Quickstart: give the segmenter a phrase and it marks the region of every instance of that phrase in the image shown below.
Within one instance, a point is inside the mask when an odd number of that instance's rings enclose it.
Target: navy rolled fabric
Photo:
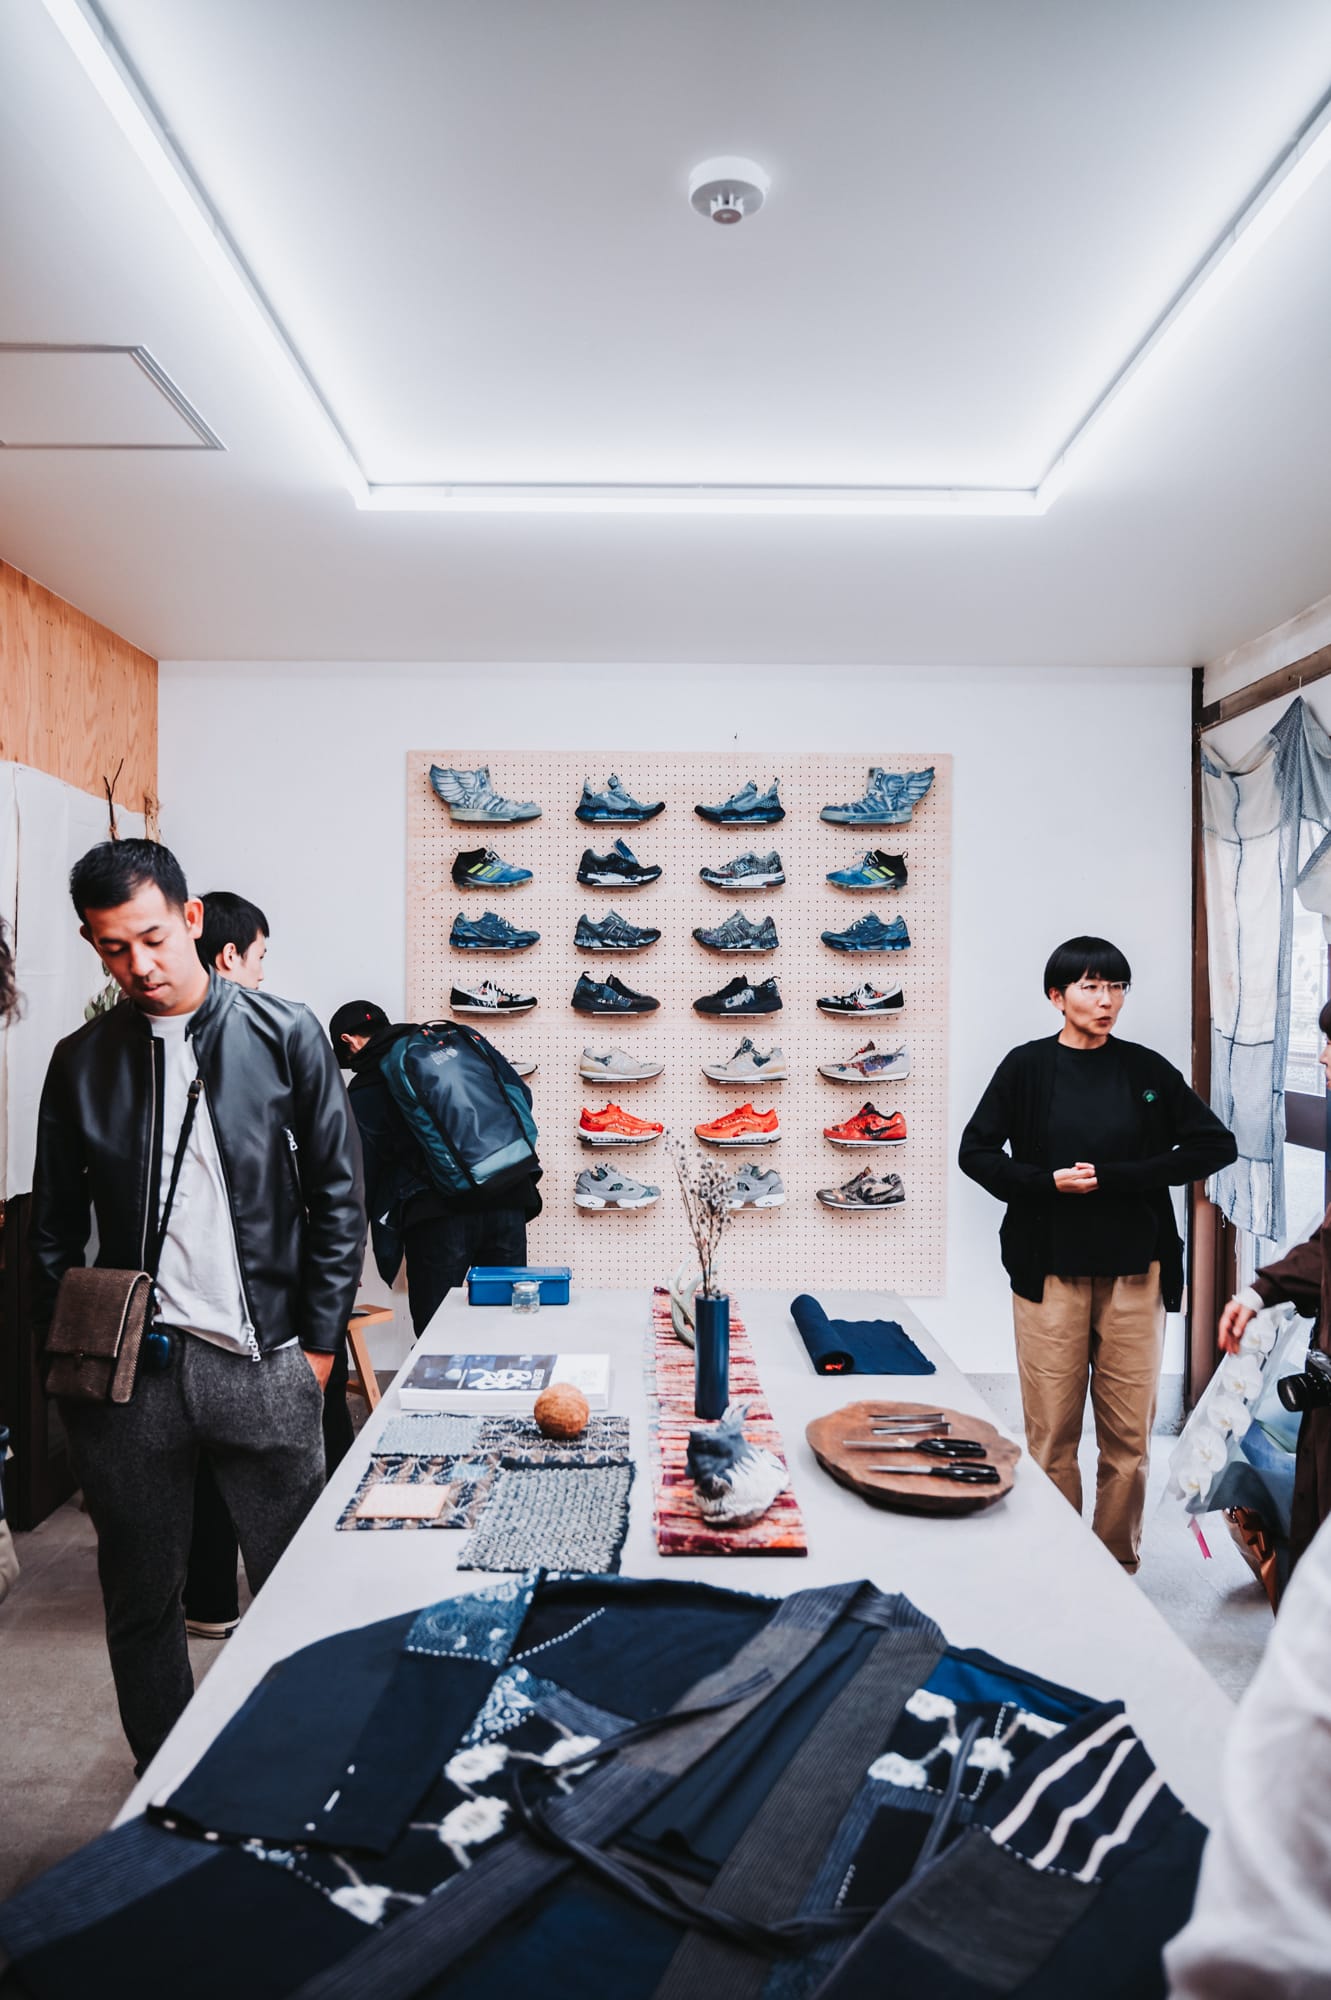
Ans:
[[[816,1372],[822,1375],[846,1374],[919,1375],[936,1373],[935,1365],[925,1356],[897,1322],[882,1320],[853,1321],[829,1318],[821,1304],[810,1295],[801,1294],[792,1301],[790,1310]]]

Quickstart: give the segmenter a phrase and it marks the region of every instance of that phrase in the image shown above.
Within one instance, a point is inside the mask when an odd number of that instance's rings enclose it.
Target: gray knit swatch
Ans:
[[[458,1569],[517,1571],[540,1567],[548,1570],[601,1573],[617,1571],[628,1524],[632,1464],[604,1467],[501,1470],[478,1526],[459,1553]]]
[[[467,1456],[475,1452],[483,1420],[476,1417],[443,1413],[402,1414],[387,1421],[373,1447],[376,1454],[386,1456],[395,1454],[441,1456]]]

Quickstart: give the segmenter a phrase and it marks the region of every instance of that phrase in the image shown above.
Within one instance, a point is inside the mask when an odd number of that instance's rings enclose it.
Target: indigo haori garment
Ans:
[[[818,1300],[804,1293],[792,1300],[790,1312],[815,1370],[820,1374],[926,1375],[936,1373],[936,1368],[896,1321],[879,1320],[857,1321],[830,1318]]]
[[[19,1992],[52,2000],[188,1989],[192,2000],[364,2000],[365,1994],[491,2000],[497,1991],[582,2000],[591,1986],[620,2000],[865,2000],[908,1990],[939,2000],[1059,2000],[1164,1995],[1159,1953],[1190,1911],[1204,1831],[1167,1789],[1119,1703],[1100,1704],[975,1651],[959,1651],[908,1601],[859,1582],[801,1592],[778,1602],[692,1583],[530,1574],[317,1643],[277,1664],[169,1798],[58,1866],[0,1908],[0,1940]]]

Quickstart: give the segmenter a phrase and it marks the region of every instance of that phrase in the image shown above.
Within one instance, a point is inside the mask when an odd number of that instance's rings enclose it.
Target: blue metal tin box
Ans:
[[[518,1281],[539,1281],[541,1305],[565,1305],[569,1304],[571,1267],[477,1267],[470,1268],[467,1275],[468,1298],[470,1306],[510,1306],[513,1284]]]

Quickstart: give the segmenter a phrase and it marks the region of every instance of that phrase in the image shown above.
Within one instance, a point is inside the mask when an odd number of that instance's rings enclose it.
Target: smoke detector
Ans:
[[[770,187],[770,177],[755,161],[729,156],[707,159],[693,170],[689,184],[689,198],[692,206],[701,215],[723,225],[737,224],[761,209]]]

